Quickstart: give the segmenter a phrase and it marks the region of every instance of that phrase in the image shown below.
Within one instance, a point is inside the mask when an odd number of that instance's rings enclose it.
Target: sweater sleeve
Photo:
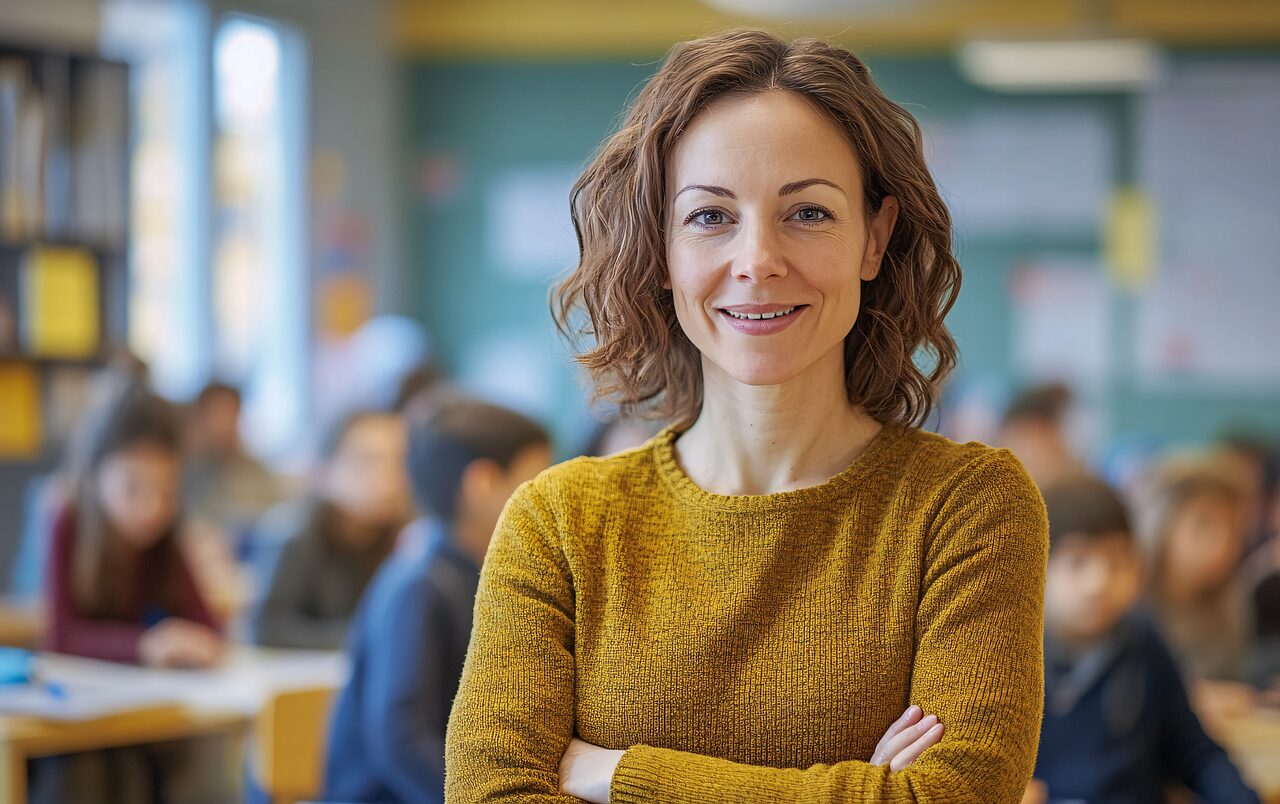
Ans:
[[[472,637],[446,735],[445,799],[447,803],[517,801],[533,804],[579,804],[579,799],[559,794],[558,764],[572,737],[575,717],[574,594],[570,570],[553,520],[528,483],[509,500],[497,527],[482,570],[477,596]]]
[[[615,772],[610,793],[613,804],[723,802],[848,802],[879,801],[1018,802],[1033,771],[1043,704],[1043,604],[1048,524],[1040,494],[1017,460],[1007,451],[990,451],[971,462],[935,501],[938,512],[924,553],[910,701],[937,715],[947,729],[941,742],[898,773],[856,758],[800,770],[758,767],[667,749],[638,745],[625,753]]]
[[[137,663],[139,641],[146,628],[140,622],[86,617],[80,614],[73,598],[72,579],[76,524],[73,510],[68,508],[58,516],[53,530],[46,570],[45,591],[49,615],[45,645],[48,650],[102,660],[131,663]]]

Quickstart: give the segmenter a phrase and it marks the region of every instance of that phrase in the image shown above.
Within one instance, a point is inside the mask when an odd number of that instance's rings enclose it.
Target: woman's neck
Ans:
[[[844,470],[862,453],[880,431],[881,425],[848,400],[843,376],[818,377],[803,375],[780,385],[750,386],[737,382],[704,362],[704,402],[698,419],[676,442],[676,451],[681,467],[699,487],[714,493],[733,495],[769,494],[820,485]]]

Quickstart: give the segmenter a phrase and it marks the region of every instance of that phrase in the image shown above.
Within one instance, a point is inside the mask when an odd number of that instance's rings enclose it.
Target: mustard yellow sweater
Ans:
[[[849,468],[820,486],[761,496],[721,496],[699,489],[677,465],[670,428],[642,447],[610,458],[580,458],[553,468],[519,490],[505,509],[482,572],[470,649],[447,732],[446,802],[578,802],[558,793],[558,761],[572,736],[625,752],[612,780],[611,802],[662,802],[1018,801],[1033,768],[1042,710],[1042,614],[1048,527],[1040,494],[1012,454],[977,444],[960,445],[925,431],[890,424]],[[880,737],[911,702],[938,716],[946,729],[942,742],[899,773],[867,762]]]

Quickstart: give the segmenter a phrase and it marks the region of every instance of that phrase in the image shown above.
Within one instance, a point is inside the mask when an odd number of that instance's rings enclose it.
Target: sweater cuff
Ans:
[[[658,751],[648,746],[638,745],[626,750],[615,769],[610,786],[610,804],[635,804],[654,801],[658,785],[670,769],[664,769]]]
[[[716,766],[722,765],[732,767],[732,763],[717,758],[697,756],[669,749],[638,745],[627,750],[617,765],[611,783],[610,804],[651,804],[655,802],[696,801],[716,793],[720,781]],[[678,788],[680,796],[673,794]]]

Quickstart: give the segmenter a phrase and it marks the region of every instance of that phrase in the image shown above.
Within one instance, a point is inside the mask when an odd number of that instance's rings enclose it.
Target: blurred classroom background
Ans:
[[[185,412],[187,514],[206,531],[200,581],[234,625],[263,594],[263,572],[253,559],[260,516],[314,486],[326,434],[351,410],[392,410],[423,388],[441,382],[524,413],[549,428],[560,460],[586,451],[610,413],[589,406],[583,378],[548,314],[547,289],[577,258],[567,199],[571,183],[672,43],[739,25],[828,38],[865,58],[882,87],[922,122],[928,158],[953,213],[964,287],[948,320],[962,357],[931,427],[954,438],[1010,445],[1042,479],[1066,467],[1086,467],[1133,494],[1169,459],[1209,461],[1234,479],[1247,503],[1238,566],[1275,553],[1280,507],[1280,4],[1266,0],[660,0],[622,5],[560,0],[6,0],[0,3],[0,589],[7,597],[2,642],[38,645],[51,478],[70,470],[75,432],[103,371],[136,375]],[[1280,720],[1241,724],[1247,773],[1280,796]],[[0,778],[19,773],[0,755]]]

